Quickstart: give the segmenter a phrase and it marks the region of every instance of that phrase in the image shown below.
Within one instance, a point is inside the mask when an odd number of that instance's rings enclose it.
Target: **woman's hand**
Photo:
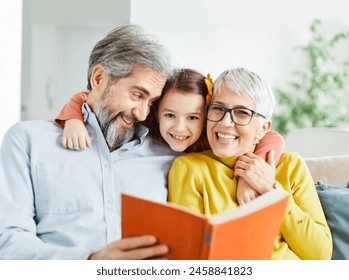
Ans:
[[[251,152],[249,152],[239,157],[235,165],[234,173],[236,177],[243,178],[250,187],[252,187],[257,193],[262,194],[274,188],[275,184],[275,170],[274,151],[272,150],[268,153],[267,162],[266,162],[260,157],[256,155]]]

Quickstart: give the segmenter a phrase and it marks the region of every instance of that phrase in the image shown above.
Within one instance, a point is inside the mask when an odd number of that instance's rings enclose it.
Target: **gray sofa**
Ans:
[[[331,230],[333,242],[333,254],[332,259],[337,260],[349,259],[349,155],[344,155],[342,156],[338,156],[310,158],[305,158],[305,161],[313,177],[317,191],[329,226]]]
[[[312,175],[315,182],[320,181],[340,186],[345,186],[349,180],[349,155],[345,155],[341,156],[329,156],[323,157],[305,158],[305,161]]]

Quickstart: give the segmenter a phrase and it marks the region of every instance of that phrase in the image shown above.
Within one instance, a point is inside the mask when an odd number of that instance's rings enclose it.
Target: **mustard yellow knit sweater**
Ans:
[[[297,153],[284,152],[276,169],[276,188],[282,189],[289,194],[289,200],[280,231],[275,242],[272,259],[330,259],[332,254],[332,239],[330,230],[328,226],[310,173],[305,163]],[[236,198],[237,181],[234,176],[233,167],[237,158],[218,158],[210,150],[199,153],[193,153],[182,155],[175,160],[170,171],[168,179],[169,193],[169,201],[186,207],[196,212],[204,214],[208,217],[214,214],[239,207]]]

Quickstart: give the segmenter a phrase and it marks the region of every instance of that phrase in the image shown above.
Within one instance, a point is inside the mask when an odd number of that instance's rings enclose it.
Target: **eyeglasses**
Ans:
[[[209,104],[205,105],[205,112],[206,118],[210,121],[214,122],[218,122],[222,120],[224,117],[226,113],[230,113],[231,121],[240,126],[244,126],[248,125],[251,121],[254,115],[256,115],[265,119],[267,117],[251,109],[243,108],[233,108],[229,109],[217,104],[212,103],[214,104]]]

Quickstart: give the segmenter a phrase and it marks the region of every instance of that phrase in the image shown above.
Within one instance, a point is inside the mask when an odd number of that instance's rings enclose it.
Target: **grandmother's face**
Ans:
[[[232,121],[229,113],[226,113],[223,119],[218,122],[214,122],[207,120],[207,135],[210,146],[216,156],[224,158],[235,156],[239,156],[249,151],[254,147],[255,143],[263,137],[269,128],[268,124],[260,125],[260,117],[254,115],[250,123],[245,126],[241,126],[237,125]],[[256,104],[252,99],[246,96],[237,94],[233,92],[227,87],[223,85],[220,90],[213,96],[212,104],[216,104],[224,107],[228,109],[235,108],[242,108],[256,110]]]

